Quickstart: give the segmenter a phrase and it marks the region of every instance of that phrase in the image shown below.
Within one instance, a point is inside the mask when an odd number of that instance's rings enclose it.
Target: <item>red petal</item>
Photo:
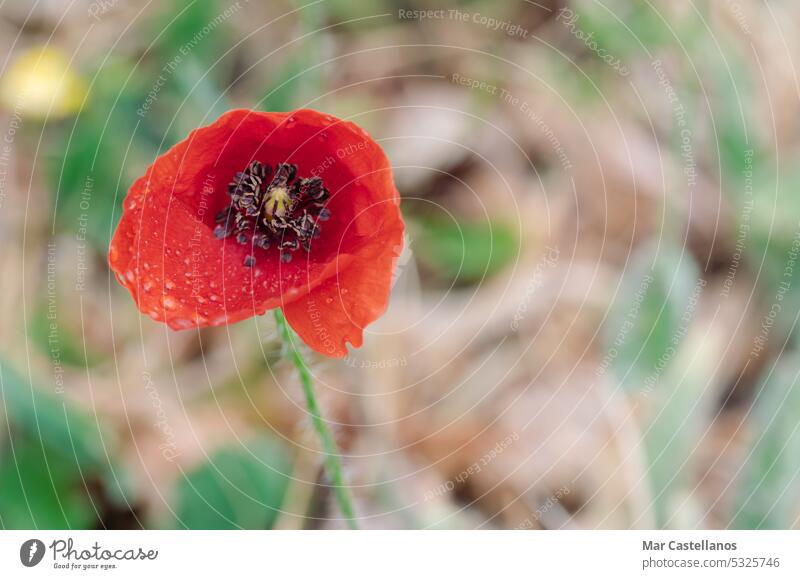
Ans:
[[[283,307],[288,322],[306,344],[315,350],[328,356],[343,357],[347,355],[346,343],[350,342],[355,347],[360,347],[363,341],[363,329],[381,315],[387,307],[395,263],[402,250],[403,225],[398,212],[396,218],[389,217],[391,224],[386,224],[380,236],[374,239],[374,243],[364,246],[358,254],[352,256],[352,262],[309,293]]]
[[[345,277],[351,284],[375,285],[364,279],[361,255],[376,254],[375,246],[390,228],[403,230],[398,208],[399,197],[392,181],[390,165],[379,146],[358,126],[308,109],[289,113],[262,113],[237,109],[226,114],[211,125],[193,131],[189,137],[159,157],[144,175],[134,183],[124,204],[124,212],[110,248],[109,261],[120,282],[128,288],[142,311],[176,329],[232,323],[289,303],[338,277],[341,281],[351,266],[357,268]],[[228,204],[227,183],[254,158],[266,163],[295,162],[301,177],[319,173],[332,195],[328,205],[333,217],[323,224],[322,233],[309,254],[297,252],[291,264],[281,263],[277,251],[256,250],[256,266],[250,269],[242,264],[251,249],[230,239],[222,241],[213,237],[214,216]],[[380,278],[391,277],[391,263],[386,262],[386,271],[378,272]],[[379,297],[385,308],[386,295]]]

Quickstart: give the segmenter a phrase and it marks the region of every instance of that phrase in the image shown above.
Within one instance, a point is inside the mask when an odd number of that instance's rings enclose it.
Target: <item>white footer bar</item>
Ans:
[[[524,531],[313,531],[0,531],[0,577],[50,577],[89,576],[122,578],[203,572],[203,577],[215,576],[282,577],[291,576],[335,578],[408,578],[440,576],[466,578],[578,576],[649,577],[800,577],[800,531],[568,531],[546,532]]]

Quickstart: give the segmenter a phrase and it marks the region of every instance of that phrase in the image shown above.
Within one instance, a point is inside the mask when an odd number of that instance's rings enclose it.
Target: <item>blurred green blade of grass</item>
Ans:
[[[209,461],[192,470],[181,480],[176,489],[176,526],[192,529],[269,529],[274,525],[288,487],[292,461],[278,442],[265,436],[260,436],[245,447],[230,447],[222,449],[213,454]]]
[[[800,354],[793,352],[784,355],[775,365],[758,389],[751,417],[751,445],[742,469],[733,516],[732,527],[742,529],[788,529],[798,526],[800,502],[800,401]]]
[[[221,3],[217,0],[192,0],[188,2],[181,0],[171,0],[161,5],[167,7],[153,22],[149,37],[158,38],[157,51],[165,63],[174,57],[179,57],[189,53],[200,62],[207,63],[215,62],[232,45],[227,20],[238,11],[238,3]]]
[[[652,418],[643,435],[656,518],[661,526],[682,525],[691,511],[676,513],[677,506],[686,507],[689,496],[686,492],[688,476],[686,466],[695,449],[699,423],[706,409],[712,372],[705,360],[694,355],[698,348],[704,346],[686,342],[701,287],[698,269],[692,257],[667,236],[660,246],[650,245],[644,247],[634,259],[611,314],[606,335],[607,353],[604,363],[611,366],[614,375],[627,391],[647,401]]]
[[[176,69],[175,74],[179,91],[191,108],[186,119],[185,127],[179,131],[183,135],[196,128],[201,122],[207,124],[215,120],[232,107],[215,83],[212,78],[197,59],[189,57]]]
[[[57,203],[54,209],[57,228],[91,243],[101,255],[106,252],[115,223],[119,217],[126,188],[155,148],[145,132],[140,130],[140,118],[136,112],[144,97],[141,83],[133,80],[131,65],[122,59],[108,63],[98,74],[89,95],[90,102],[75,120],[75,124],[56,137],[57,144],[52,153],[49,170],[53,191],[57,191]]]
[[[325,31],[320,30],[324,26],[326,7],[330,1],[312,5],[298,11],[299,35],[302,39],[297,43],[293,43],[285,48],[292,51],[271,79],[271,87],[260,101],[259,108],[266,111],[290,111],[318,96],[324,92],[322,85],[322,68],[317,66],[324,58],[322,47]]]
[[[624,279],[618,296],[614,301],[605,332],[607,359],[617,379],[631,393],[651,388],[663,370],[662,365],[681,327],[681,319],[691,299],[698,277],[698,270],[691,256],[677,247],[666,244],[659,247],[657,256],[653,245],[646,246],[635,258]]]

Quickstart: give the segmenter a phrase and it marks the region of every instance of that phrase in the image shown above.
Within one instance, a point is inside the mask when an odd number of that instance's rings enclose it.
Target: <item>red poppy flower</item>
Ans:
[[[159,158],[134,182],[124,203],[124,212],[109,249],[109,262],[119,282],[129,290],[140,310],[176,330],[230,324],[281,306],[290,325],[310,347],[328,356],[346,356],[346,342],[360,347],[364,328],[382,314],[387,305],[394,265],[402,247],[403,223],[389,162],[379,145],[355,124],[310,110],[276,114],[234,109],[212,124],[198,129]]]

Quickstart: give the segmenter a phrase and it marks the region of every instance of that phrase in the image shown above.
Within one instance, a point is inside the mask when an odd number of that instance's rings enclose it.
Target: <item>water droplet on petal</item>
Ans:
[[[168,310],[172,310],[170,311],[177,309],[177,302],[172,297],[168,296],[166,296],[163,301],[164,301],[164,307]]]
[[[164,284],[167,290],[169,290],[174,289],[175,285],[172,281],[168,280]]]
[[[128,270],[125,275],[128,280],[128,281],[133,282],[135,278],[135,275],[133,271],[129,270]]]

